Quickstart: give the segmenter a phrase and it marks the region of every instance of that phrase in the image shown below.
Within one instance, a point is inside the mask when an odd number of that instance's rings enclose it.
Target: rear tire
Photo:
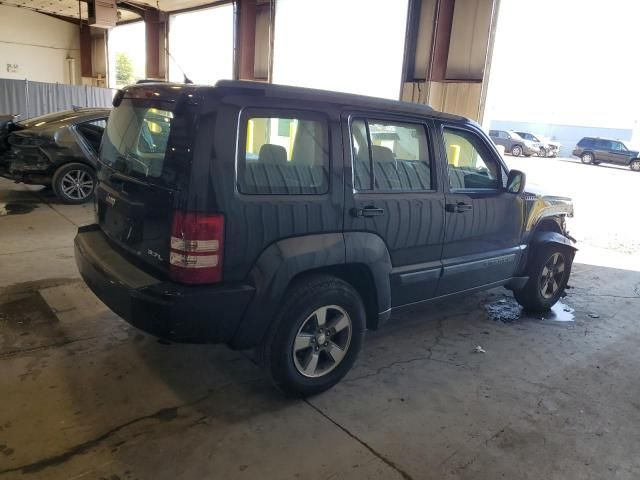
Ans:
[[[594,156],[592,153],[588,152],[581,154],[581,157],[580,157],[583,164],[593,164],[594,162]]]
[[[518,157],[522,155],[523,151],[522,147],[519,145],[514,145],[511,150],[511,154],[516,157]]]
[[[261,362],[276,386],[290,395],[303,397],[320,393],[330,388],[340,381],[352,367],[361,349],[366,325],[365,311],[361,298],[351,285],[335,277],[324,275],[310,275],[300,279],[286,290],[283,302],[265,339],[259,350]]]
[[[640,172],[640,159],[636,159],[631,162],[629,166],[632,171]]]
[[[529,265],[527,274],[530,278],[522,289],[514,291],[514,296],[518,303],[526,310],[533,312],[543,312],[548,310],[561,298],[570,276],[574,253],[573,249],[556,244],[550,244],[542,246],[535,251]]]
[[[95,189],[96,183],[96,178],[95,171],[87,165],[80,163],[69,163],[63,165],[54,173],[52,181],[52,187],[55,194],[63,203],[70,204],[81,204],[90,200]]]

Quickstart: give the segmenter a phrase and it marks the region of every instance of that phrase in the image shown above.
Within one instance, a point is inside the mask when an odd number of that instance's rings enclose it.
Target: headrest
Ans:
[[[265,144],[261,146],[259,153],[259,161],[263,163],[279,164],[283,164],[287,162],[287,153],[285,148],[279,145],[271,144]]]
[[[392,150],[387,147],[382,146],[372,145],[371,148],[372,154],[372,158],[373,162],[380,163],[391,163],[395,162],[395,159]]]

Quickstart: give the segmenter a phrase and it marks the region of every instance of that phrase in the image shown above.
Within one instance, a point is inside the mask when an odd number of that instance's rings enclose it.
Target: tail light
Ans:
[[[218,214],[214,215],[180,211],[175,210],[173,216],[170,251],[170,276],[177,281],[190,284],[215,283],[222,281],[222,269],[224,234],[224,217]]]

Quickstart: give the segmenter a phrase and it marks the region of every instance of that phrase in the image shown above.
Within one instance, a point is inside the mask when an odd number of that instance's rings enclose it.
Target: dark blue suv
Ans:
[[[507,168],[492,142],[475,122],[416,104],[305,89],[226,80],[213,87],[163,83],[134,85],[118,92],[100,150],[95,224],[80,228],[75,240],[76,263],[87,285],[116,313],[136,327],[174,341],[225,343],[236,349],[257,348],[261,361],[277,385],[291,393],[305,395],[321,392],[338,382],[352,366],[362,346],[365,330],[378,328],[398,310],[421,303],[498,286],[510,288],[523,306],[533,310],[547,310],[558,300],[568,281],[575,249],[565,227],[565,217],[574,214],[570,199],[525,191],[525,174]]]
[[[640,152],[626,142],[619,140],[589,137],[584,137],[578,143],[573,151],[573,155],[580,158],[583,163],[588,164],[597,165],[601,163],[606,163],[627,166],[633,171],[640,172]]]

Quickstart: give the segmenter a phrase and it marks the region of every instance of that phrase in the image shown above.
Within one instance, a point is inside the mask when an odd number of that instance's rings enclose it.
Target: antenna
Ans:
[[[183,82],[186,84],[193,84],[193,82],[186,74],[180,65],[176,60],[171,54],[168,48],[167,47],[167,52],[169,56],[180,70],[183,75]]]

